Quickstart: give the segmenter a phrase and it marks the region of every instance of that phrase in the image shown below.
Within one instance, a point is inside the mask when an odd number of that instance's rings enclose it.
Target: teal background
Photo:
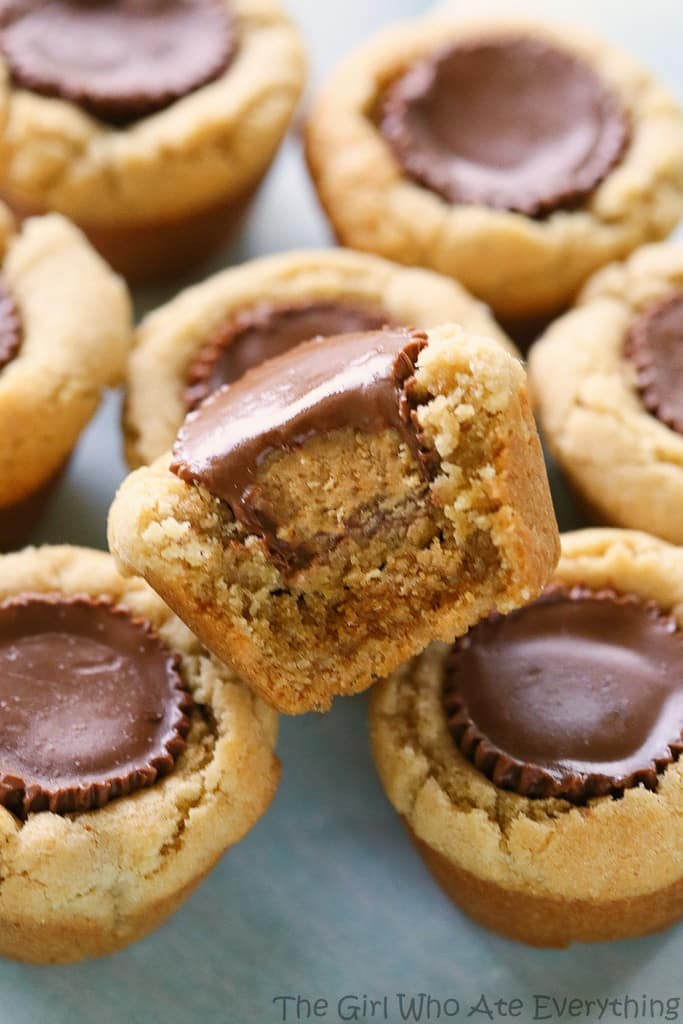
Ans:
[[[560,996],[683,996],[683,928],[644,940],[558,952],[527,949],[484,932],[456,912],[426,874],[380,789],[369,754],[365,696],[338,702],[330,714],[282,720],[279,748],[284,778],[271,811],[239,846],[229,852],[204,884],[166,926],[144,941],[106,960],[65,967],[35,967],[0,961],[0,1022],[10,1024],[182,1024],[186,1023],[267,1024],[283,1019],[272,998],[295,993],[329,999],[328,1021],[339,1021],[333,1004],[344,994],[389,995],[389,1016],[358,1015],[358,1021],[399,1020],[394,994],[420,992],[461,1000],[460,1021],[484,991],[494,998],[520,997],[525,1003],[518,1020],[533,1020],[532,993]],[[552,3],[454,3],[449,6],[476,14],[492,8],[511,13],[529,11],[592,27],[642,57],[683,100],[683,8],[674,2],[576,0]],[[86,434],[36,540],[104,546],[106,511],[123,472],[118,425],[119,396],[112,394]],[[215,266],[275,251],[330,243],[305,173],[297,138],[288,139],[260,195],[240,243]],[[289,0],[288,6],[307,37],[312,56],[312,80],[317,83],[344,52],[380,26],[397,17],[424,12],[429,5],[412,0]],[[561,526],[568,529],[579,521],[554,473],[553,484]],[[136,295],[139,313],[171,294],[160,290]],[[602,1020],[624,1020],[608,1012]]]

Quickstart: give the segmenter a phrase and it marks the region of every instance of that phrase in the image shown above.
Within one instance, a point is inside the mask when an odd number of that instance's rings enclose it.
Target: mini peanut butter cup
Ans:
[[[236,29],[228,7],[217,0],[34,0],[15,0],[4,10],[0,24],[0,45],[15,83],[24,89],[75,103],[99,119],[119,126],[156,112],[216,78],[228,66],[236,47]]]
[[[205,398],[223,385],[236,381],[248,370],[273,357],[282,354],[300,343],[319,336],[327,336],[379,329],[391,320],[380,309],[341,299],[336,300],[313,300],[296,304],[278,305],[263,301],[252,307],[241,311],[218,329],[197,354],[189,369],[184,397],[187,409],[193,409]]]
[[[380,112],[380,127],[406,174],[452,203],[478,204],[537,217],[579,203],[595,189],[621,157],[630,135],[627,120],[617,101],[597,74],[580,59],[542,40],[523,36],[466,41],[440,50],[409,68],[385,93]]]
[[[683,292],[677,292],[649,306],[633,323],[626,342],[625,354],[635,367],[637,385],[645,408],[664,424],[683,435]]]
[[[0,370],[13,360],[18,353],[22,338],[22,329],[21,320],[18,308],[4,277],[0,273]]]
[[[212,393],[197,409],[189,413],[176,438],[170,469],[186,482],[199,484],[229,505],[236,519],[251,529],[268,534],[270,527],[253,516],[250,498],[260,466],[271,451],[294,451],[311,437],[347,427],[371,434],[392,428],[398,431],[423,465],[426,455],[421,450],[410,394],[410,386],[419,352],[427,345],[427,334],[406,327],[378,331],[340,335],[307,341],[247,371],[239,380]]]
[[[148,786],[170,771],[185,745],[192,700],[182,683],[177,657],[166,648],[147,622],[131,618],[128,612],[104,599],[26,594],[0,603],[0,803],[21,818],[38,811],[65,813],[97,809],[112,800]]]
[[[507,616],[493,616],[480,623],[453,645],[444,676],[443,699],[450,734],[464,755],[497,786],[533,798],[559,797],[579,804],[597,796],[620,796],[626,789],[640,785],[656,790],[661,772],[683,752],[683,637],[674,619],[652,604],[609,590],[594,592],[584,588],[553,586],[536,602]]]

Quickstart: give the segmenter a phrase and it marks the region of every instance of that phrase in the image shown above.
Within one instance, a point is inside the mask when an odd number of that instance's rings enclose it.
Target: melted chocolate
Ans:
[[[390,319],[381,310],[342,300],[319,300],[290,305],[274,305],[266,301],[242,311],[220,328],[200,351],[190,367],[185,397],[187,409],[192,409],[206,397],[225,384],[234,382],[248,370],[273,357],[285,352],[304,341],[320,336],[327,336],[373,330],[389,323]]]
[[[15,84],[37,93],[74,102],[102,121],[122,125],[156,112],[217,77],[227,66],[235,50],[235,23],[224,3],[214,0],[33,0],[16,0],[5,9],[0,32],[0,44]]]
[[[18,353],[22,339],[22,327],[18,308],[4,277],[0,274],[0,370],[15,358]]]
[[[532,797],[562,797],[578,803],[597,795],[618,795],[626,788],[641,784],[656,789],[659,774],[683,749],[683,638],[673,619],[652,606],[611,592],[594,593],[578,587],[568,590],[557,586],[533,604],[504,617],[492,617],[479,624],[455,644],[448,663],[444,685],[444,704],[451,733],[463,753],[498,786]]]
[[[43,595],[26,595],[0,603],[0,802],[20,817],[43,809],[61,813],[98,808],[112,799],[152,784],[160,775],[168,773],[185,744],[191,700],[182,687],[176,659],[144,623],[132,620],[124,610],[86,598],[54,598]]]
[[[534,216],[577,203],[590,194],[620,158],[628,140],[628,127],[624,114],[600,77],[587,65],[569,53],[538,39],[520,37],[486,39],[455,44],[414,65],[388,90],[383,106],[381,129],[406,173],[450,202],[480,204]]]
[[[645,407],[663,423],[683,435],[683,293],[677,293],[651,305],[634,323],[627,339],[626,355],[634,364],[637,374],[637,384]]]
[[[236,519],[252,530],[266,534],[272,525],[261,523],[251,507],[250,495],[263,461],[273,451],[292,451],[314,435],[324,434],[346,427],[369,433],[397,429],[419,458],[419,443],[406,390],[419,352],[426,344],[426,334],[399,328],[368,333],[344,335],[311,340],[248,371],[240,380],[213,393],[187,417],[176,438],[171,469],[184,480],[199,484],[229,505]]]

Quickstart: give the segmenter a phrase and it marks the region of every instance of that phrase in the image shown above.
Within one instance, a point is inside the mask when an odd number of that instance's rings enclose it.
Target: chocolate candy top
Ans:
[[[147,624],[131,619],[126,612],[103,601],[29,594],[0,603],[0,802],[21,818],[34,811],[48,810],[59,813],[92,809],[152,783],[161,775],[169,772],[185,744],[191,700],[182,685],[175,656],[168,651]]]
[[[234,382],[249,369],[272,357],[283,353],[302,342],[318,336],[328,336],[377,329],[388,323],[390,319],[380,309],[340,299],[301,302],[297,304],[279,305],[264,301],[253,307],[242,311],[220,328],[200,351],[190,367],[185,395],[187,408],[193,408],[206,397],[225,384]]]
[[[467,41],[442,49],[408,69],[386,93],[381,118],[381,129],[406,173],[450,202],[477,204],[537,216],[578,203],[591,193],[619,159],[629,138],[628,123],[616,100],[598,75],[578,58],[540,39],[521,36]]]
[[[262,530],[262,524],[254,522],[250,506],[250,493],[264,458],[274,450],[290,451],[314,436],[347,427],[370,433],[394,427],[417,452],[417,438],[404,388],[413,374],[417,356],[427,342],[424,333],[401,328],[366,333],[341,335],[310,340],[246,372],[239,380],[213,393],[194,411],[189,413],[176,439],[171,469],[186,481],[198,483],[230,506],[234,515],[250,529]]]
[[[222,0],[37,0],[17,0],[8,5],[2,17],[0,45],[16,85],[38,93],[71,101],[101,120],[120,126],[157,111],[217,77],[228,65],[236,46],[234,19]]]
[[[22,329],[21,320],[17,306],[4,278],[0,274],[0,369],[9,363],[18,353],[22,339]]]
[[[596,795],[619,795],[625,788],[641,784],[655,789],[660,771],[683,751],[683,637],[673,619],[652,606],[610,591],[596,593],[577,587],[570,590],[559,587],[550,589],[540,600],[507,616],[486,619],[452,647],[444,684],[444,704],[450,730],[462,752],[498,786],[532,797],[562,797],[578,803]]]
[[[627,339],[626,354],[636,367],[637,383],[645,407],[663,423],[683,435],[683,293],[678,292],[650,306],[634,323]]]

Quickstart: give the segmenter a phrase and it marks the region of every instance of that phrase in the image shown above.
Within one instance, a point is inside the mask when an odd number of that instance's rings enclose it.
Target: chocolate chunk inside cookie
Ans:
[[[678,292],[650,306],[634,323],[627,339],[625,353],[635,367],[637,375],[637,384],[645,407],[663,423],[683,435],[683,292]]]
[[[190,367],[185,397],[187,409],[193,408],[206,397],[222,386],[238,379],[248,370],[273,357],[281,354],[300,343],[318,336],[327,336],[378,329],[391,321],[380,309],[339,299],[279,305],[264,301],[253,307],[242,311],[223,325],[198,353]]]
[[[22,326],[18,307],[4,277],[0,273],[0,370],[15,358],[20,348],[22,339]]]
[[[0,802],[20,817],[43,809],[61,813],[93,809],[154,782],[160,776],[171,771],[188,732],[191,699],[182,686],[176,659],[147,625],[106,602],[82,598],[62,598],[28,594],[0,603]]]
[[[580,202],[602,181],[622,155],[629,133],[626,117],[604,82],[590,67],[575,56],[541,40],[522,36],[463,42],[441,50],[414,65],[387,90],[381,113],[381,128],[406,174],[453,203],[479,204],[536,216]]]
[[[15,84],[34,92],[71,101],[103,121],[121,126],[159,110],[217,77],[227,67],[236,47],[235,23],[227,5],[217,0],[38,0],[19,0],[5,8],[0,29],[0,44]]]
[[[683,751],[683,636],[670,616],[632,597],[603,592],[555,587],[533,604],[506,616],[485,620],[454,645],[447,667],[443,695],[449,729],[462,752],[498,786],[532,797],[561,797],[579,803],[598,795],[619,795],[624,789],[642,784],[654,790],[660,772]]]

